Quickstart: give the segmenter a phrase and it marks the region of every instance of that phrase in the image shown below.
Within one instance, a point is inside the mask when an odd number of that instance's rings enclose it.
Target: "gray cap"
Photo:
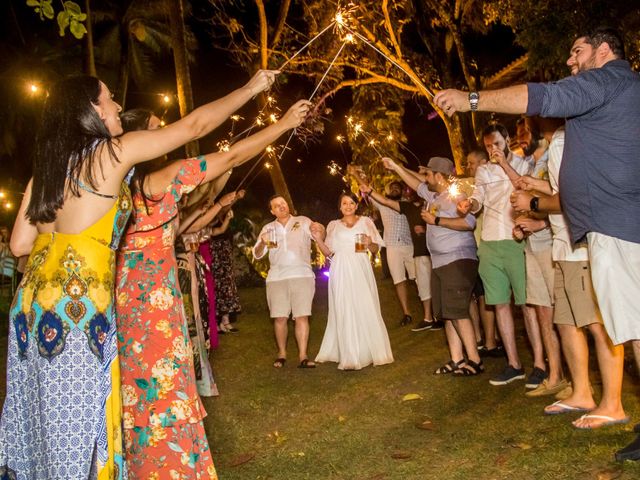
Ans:
[[[443,157],[431,157],[427,165],[428,169],[434,172],[438,172],[445,175],[455,175],[455,167],[454,163],[450,159]]]

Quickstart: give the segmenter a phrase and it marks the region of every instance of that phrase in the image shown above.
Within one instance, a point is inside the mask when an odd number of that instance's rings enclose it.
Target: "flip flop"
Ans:
[[[316,364],[312,362],[310,364],[310,360],[308,359],[303,359],[298,366],[298,368],[303,368],[307,369],[316,368]]]
[[[273,367],[276,368],[281,368],[285,366],[286,360],[285,358],[279,357],[281,358],[277,358],[273,363]]]
[[[604,415],[588,414],[580,416],[579,420],[584,419],[592,419],[605,420],[596,426],[587,426],[583,427],[577,426],[574,422],[573,426],[578,429],[587,430],[595,429],[607,426],[626,424],[630,421],[630,417],[625,417],[620,419],[616,419],[612,417]]]
[[[568,405],[559,400],[544,408],[544,415],[557,415],[567,413],[573,413],[588,412],[593,409],[590,409]],[[554,407],[554,405],[558,409],[553,411],[547,410],[550,407]]]

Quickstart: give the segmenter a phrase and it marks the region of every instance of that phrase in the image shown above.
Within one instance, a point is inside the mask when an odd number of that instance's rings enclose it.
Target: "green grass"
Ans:
[[[205,423],[220,477],[224,480],[271,479],[557,479],[640,478],[640,466],[631,462],[621,465],[613,462],[613,451],[633,439],[632,426],[593,431],[578,431],[569,424],[576,415],[542,416],[542,408],[552,400],[525,398],[523,382],[503,387],[490,386],[487,379],[504,367],[503,359],[486,359],[487,374],[470,378],[435,377],[431,372],[448,358],[443,331],[414,333],[397,325],[400,316],[390,280],[379,281],[383,314],[387,322],[396,363],[355,372],[338,371],[335,364],[324,364],[313,370],[296,369],[297,351],[290,328],[289,361],[281,371],[271,367],[276,352],[262,288],[241,290],[244,312],[239,319],[240,334],[222,336],[220,348],[213,354],[213,365],[220,392],[219,398],[203,400],[209,415]],[[310,355],[317,353],[326,321],[326,285],[321,281],[318,285],[311,330]],[[626,378],[624,400],[627,413],[640,422],[639,387]],[[520,330],[521,352],[528,366],[531,361]],[[419,393],[421,400],[402,402],[404,394]],[[426,420],[432,421],[430,430],[416,428]],[[412,310],[419,316],[417,301]]]
[[[240,334],[222,336],[220,348],[213,354],[213,365],[221,396],[203,400],[209,415],[205,422],[217,469],[222,480],[276,479],[280,480],[319,479],[389,480],[394,479],[514,479],[518,480],[541,479],[640,479],[640,464],[613,462],[612,453],[635,437],[630,426],[580,432],[570,426],[575,415],[546,417],[540,412],[550,400],[525,398],[523,382],[503,387],[491,387],[487,380],[504,366],[502,359],[486,359],[487,374],[469,378],[435,377],[431,372],[448,358],[443,331],[414,333],[397,325],[400,316],[390,280],[379,281],[381,301],[396,362],[390,365],[353,372],[338,371],[335,364],[324,364],[313,370],[296,369],[297,350],[291,335],[287,365],[279,371],[271,366],[275,356],[272,328],[267,312],[263,288],[241,289],[244,311],[239,322]],[[326,321],[326,285],[322,280],[318,285],[312,323],[310,353],[317,353]],[[627,415],[640,422],[639,386],[626,377],[623,398]],[[4,372],[6,356],[6,334],[0,335],[0,371]],[[529,370],[531,361],[520,329],[520,351]],[[402,402],[404,394],[419,393],[421,400]],[[426,420],[432,421],[430,430],[416,428]],[[412,306],[417,318],[419,310],[417,302]]]

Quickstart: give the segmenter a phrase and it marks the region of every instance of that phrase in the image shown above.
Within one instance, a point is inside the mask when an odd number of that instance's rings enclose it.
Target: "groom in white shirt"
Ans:
[[[320,235],[325,236],[324,226],[304,216],[292,216],[288,203],[282,196],[276,195],[269,200],[270,213],[275,216],[275,220],[265,225],[260,232],[257,243],[253,248],[254,259],[261,259],[268,250],[270,267],[266,280],[266,292],[270,315],[274,320],[274,329],[278,352],[277,358],[272,365],[276,368],[282,368],[285,364],[287,355],[286,350],[288,334],[288,319],[291,314],[295,323],[295,335],[299,352],[299,368],[315,368],[315,363],[308,359],[307,350],[309,331],[309,321],[315,289],[315,276],[311,267],[310,253],[311,249],[312,231],[317,231]]]

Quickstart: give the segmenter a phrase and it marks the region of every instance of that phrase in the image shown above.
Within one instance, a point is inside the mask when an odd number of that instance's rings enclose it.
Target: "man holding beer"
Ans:
[[[259,234],[258,241],[253,249],[254,259],[261,259],[268,251],[270,266],[266,281],[266,290],[270,316],[274,321],[274,329],[278,352],[277,357],[273,364],[274,368],[282,368],[285,364],[287,356],[286,349],[288,334],[288,319],[291,314],[295,323],[295,335],[298,346],[300,368],[315,368],[315,363],[308,359],[307,350],[309,331],[308,319],[311,314],[312,303],[315,292],[315,277],[311,267],[310,259],[312,231],[324,236],[324,227],[304,216],[292,216],[286,199],[279,195],[274,195],[269,202],[270,212],[276,219],[265,225]]]

